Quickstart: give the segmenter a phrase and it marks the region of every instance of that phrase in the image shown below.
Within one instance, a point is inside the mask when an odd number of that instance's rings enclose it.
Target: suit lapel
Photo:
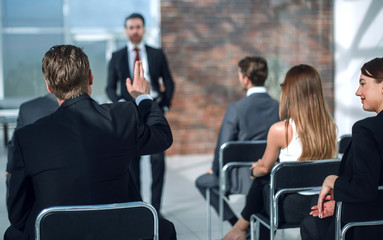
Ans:
[[[155,62],[152,60],[154,59],[153,56],[153,52],[151,48],[146,45],[145,46],[146,52],[148,64],[148,71],[151,78],[153,78],[153,75],[151,71],[151,66],[154,66]]]
[[[119,61],[120,65],[120,67],[122,75],[122,81],[125,81],[126,78],[129,77],[132,79],[132,76],[130,75],[129,64],[128,51],[126,46],[125,48],[123,48],[121,56],[121,61]]]

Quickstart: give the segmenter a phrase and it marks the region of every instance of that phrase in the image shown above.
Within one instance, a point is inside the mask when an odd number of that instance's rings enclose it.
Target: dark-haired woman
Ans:
[[[335,238],[335,202],[342,201],[346,210],[345,220],[361,220],[370,218],[383,213],[383,202],[379,202],[378,197],[378,186],[383,184],[383,69],[383,58],[376,58],[362,65],[359,81],[359,87],[356,92],[356,96],[360,97],[363,108],[366,111],[376,112],[377,116],[366,118],[355,123],[352,129],[352,139],[351,143],[343,156],[338,176],[334,175],[328,176],[324,181],[318,198],[317,205],[312,208],[311,215],[318,218],[308,217],[301,223],[301,234],[303,240],[316,239],[323,239],[330,240]],[[347,235],[347,239],[364,239],[368,240],[383,239],[383,226],[352,228]]]

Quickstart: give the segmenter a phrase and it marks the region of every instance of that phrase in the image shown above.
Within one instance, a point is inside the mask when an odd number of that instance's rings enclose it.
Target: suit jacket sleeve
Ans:
[[[138,139],[137,140],[140,153],[142,155],[152,154],[165,151],[167,149],[171,146],[173,141],[172,134],[170,127],[162,111],[154,101],[150,100],[142,100],[138,107],[139,114],[139,118],[137,122]]]
[[[113,55],[108,65],[108,74],[106,90],[107,95],[112,102],[117,102],[121,97],[117,95],[116,91],[117,87],[118,77],[118,73],[115,67],[116,65],[117,64],[115,55]]]
[[[349,153],[346,152],[343,161],[346,160],[346,164],[352,164],[344,167],[351,170],[345,169],[343,174],[340,175],[336,181],[334,187],[334,194],[336,201],[353,202],[362,202],[374,200],[379,192],[377,190],[380,178],[381,162],[379,146],[374,136],[374,131],[361,121],[356,123],[353,128],[351,145],[349,149]]]
[[[161,55],[161,63],[162,65],[160,69],[161,69],[161,77],[162,77],[165,88],[165,102],[162,104],[165,106],[169,108],[171,105],[171,101],[174,93],[175,85],[171,74],[169,68],[167,60],[165,55],[163,51],[162,50],[160,51]]]
[[[232,103],[228,107],[221,126],[218,138],[213,161],[212,169],[214,173],[214,174],[218,175],[219,169],[219,153],[221,145],[228,141],[234,141],[238,140],[238,121],[239,123],[238,115],[235,108]]]
[[[12,226],[21,231],[23,231],[27,219],[31,210],[34,200],[33,188],[32,185],[31,180],[27,175],[24,164],[21,151],[18,142],[16,132],[14,140],[13,158],[9,167],[9,185],[7,189],[7,204],[8,214],[9,220]]]
[[[11,160],[12,162],[14,151],[14,136],[12,136],[12,137],[8,144],[8,151],[6,171],[8,172],[9,167]],[[21,104],[20,106],[19,113],[17,118],[17,122],[16,126],[15,131],[18,129],[22,128],[25,124],[24,123],[24,117],[23,111],[24,113],[24,108],[25,104]]]

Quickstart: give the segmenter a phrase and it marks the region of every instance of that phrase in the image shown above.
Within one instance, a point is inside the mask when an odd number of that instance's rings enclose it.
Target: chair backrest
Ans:
[[[87,239],[98,240],[111,239],[115,240],[126,239],[158,239],[158,218],[155,208],[148,204],[143,202],[130,202],[128,203],[107,204],[99,205],[69,206],[61,206],[44,209],[38,216],[35,223],[36,237],[37,240],[48,240]]]
[[[341,157],[344,153],[347,147],[350,143],[352,138],[351,134],[346,134],[341,136],[340,136],[337,141],[338,158],[339,157]]]
[[[311,188],[316,186],[320,187],[325,179],[328,175],[336,174],[337,176],[340,163],[340,159],[336,158],[334,159],[330,159],[310,161],[291,161],[278,163],[272,170],[271,175],[271,186],[272,184],[275,190],[293,188],[304,188],[309,187]]]
[[[337,159],[331,159],[308,161],[292,161],[282,162],[275,165],[272,170],[270,176],[270,219],[272,219],[271,227],[273,230],[277,228],[279,223],[278,216],[278,202],[279,198],[282,194],[317,189],[319,191],[324,179],[329,175],[338,174],[341,159],[335,158]]]
[[[223,144],[220,149],[219,163],[220,165],[220,174],[223,185],[224,191],[233,194],[247,194],[249,188],[250,188],[252,180],[251,181],[249,167],[253,161],[255,162],[262,157],[266,147],[267,141],[265,140],[253,140],[249,141],[230,141]]]

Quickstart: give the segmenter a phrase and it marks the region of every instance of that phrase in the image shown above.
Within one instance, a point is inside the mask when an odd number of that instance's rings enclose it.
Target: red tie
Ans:
[[[141,60],[140,59],[139,52],[139,48],[135,47],[134,50],[136,53],[135,61],[134,62]]]

